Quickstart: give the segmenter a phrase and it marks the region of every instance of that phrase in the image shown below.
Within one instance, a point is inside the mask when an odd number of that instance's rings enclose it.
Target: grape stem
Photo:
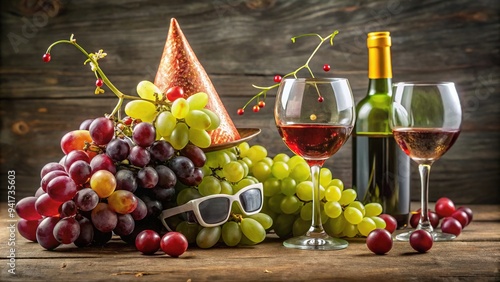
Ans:
[[[90,62],[93,70],[97,78],[101,78],[103,82],[117,97],[118,101],[112,112],[108,115],[111,117],[118,113],[118,119],[120,119],[120,114],[119,110],[121,109],[124,99],[135,100],[142,100],[150,102],[156,105],[155,101],[150,100],[135,96],[127,95],[121,92],[108,78],[100,67],[98,63],[98,58],[103,58],[106,54],[101,50],[96,54],[92,53],[88,53],[85,49],[78,44],[75,39],[73,33],[69,40],[59,40],[51,44],[45,53],[49,54],[53,47],[59,44],[69,44],[74,46],[84,54],[88,58],[84,63]],[[95,93],[98,94],[105,92],[99,87],[97,87]]]
[[[333,47],[333,40],[335,36],[340,32],[336,30],[334,32],[325,37],[315,33],[311,33],[299,35],[291,38],[292,43],[295,43],[297,39],[304,37],[313,36],[318,37],[320,41],[309,57],[304,64],[295,70],[283,76],[282,79],[292,76],[295,78],[298,78],[297,75],[300,71],[304,69],[308,71],[310,76],[313,78],[315,77],[313,72],[309,66],[309,64],[315,55],[323,44],[325,42],[329,40],[330,43]],[[263,86],[251,85],[257,89],[262,90],[252,97],[241,109],[245,109],[250,103],[256,99],[260,99],[261,96],[264,95],[263,100],[265,100],[267,96],[267,92],[272,89],[277,88],[280,84],[279,82],[269,86]]]

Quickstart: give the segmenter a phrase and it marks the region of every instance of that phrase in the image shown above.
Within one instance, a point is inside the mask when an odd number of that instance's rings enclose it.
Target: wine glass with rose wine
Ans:
[[[289,78],[282,81],[278,90],[275,105],[275,121],[279,132],[284,142],[291,151],[304,158],[310,167],[313,185],[312,198],[313,209],[311,226],[305,235],[284,240],[284,247],[314,250],[333,250],[346,248],[349,244],[345,240],[331,237],[325,232],[321,221],[319,177],[320,170],[325,161],[332,156],[340,149],[350,136],[355,120],[355,108],[352,94],[347,78]]]
[[[428,215],[428,201],[429,175],[432,164],[447,152],[459,137],[462,118],[462,112],[459,98],[453,82],[423,83],[401,82],[394,85],[390,118],[390,122],[394,137],[401,149],[414,161],[418,164],[421,181],[421,200],[420,219],[417,228],[430,232],[434,241],[447,241],[452,240],[457,236],[437,231],[432,228]],[[408,241],[412,231],[397,234],[396,239],[402,241]]]

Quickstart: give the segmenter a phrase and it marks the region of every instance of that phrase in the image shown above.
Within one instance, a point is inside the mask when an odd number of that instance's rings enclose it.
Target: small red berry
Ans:
[[[259,101],[258,104],[259,107],[261,108],[265,107],[265,102],[263,101]]]
[[[257,105],[253,106],[253,110],[252,108],[253,112],[259,112],[260,111],[260,107]]]
[[[237,110],[237,114],[239,115],[243,115],[244,113],[244,109],[240,108]]]
[[[325,72],[331,71],[330,70],[331,68],[329,64],[324,64],[323,69]]]
[[[102,87],[103,85],[103,80],[100,78],[98,78],[95,83],[96,86],[98,87]]]
[[[282,77],[279,75],[275,75],[274,78],[274,82],[279,83],[282,81]]]
[[[51,57],[50,53],[45,53],[42,58],[45,63],[50,62],[51,58]]]
[[[318,96],[318,102],[320,102],[320,103],[324,101],[324,99],[321,95],[319,98]]]
[[[167,90],[166,95],[169,101],[175,101],[175,100],[184,96],[184,91],[182,87],[177,86],[173,86]]]

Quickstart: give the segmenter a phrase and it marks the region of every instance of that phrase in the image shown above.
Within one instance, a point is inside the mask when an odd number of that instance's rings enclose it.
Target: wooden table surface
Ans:
[[[372,254],[365,245],[365,240],[360,238],[349,240],[350,244],[347,249],[335,251],[312,251],[288,249],[282,246],[282,241],[270,235],[262,244],[250,247],[217,247],[207,250],[191,247],[179,258],[171,258],[164,254],[149,256],[141,255],[133,246],[127,245],[118,238],[113,238],[105,247],[92,247],[79,249],[71,245],[60,247],[53,251],[47,251],[37,244],[26,240],[17,233],[11,233],[8,227],[17,222],[7,218],[6,204],[2,203],[0,226],[0,254],[1,268],[0,281],[194,281],[330,281],[334,280],[349,281],[371,280],[406,281],[410,280],[427,281],[500,281],[500,207],[495,205],[470,206],[474,212],[474,220],[455,241],[435,243],[429,252],[422,254],[415,252],[407,242],[395,242],[393,248],[388,254],[381,256]],[[15,275],[8,273],[11,253],[9,243],[9,237],[15,242]]]

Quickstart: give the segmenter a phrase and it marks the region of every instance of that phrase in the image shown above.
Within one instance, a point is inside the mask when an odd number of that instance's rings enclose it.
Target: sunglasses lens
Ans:
[[[230,200],[227,198],[212,198],[204,201],[199,204],[199,210],[202,217],[204,221],[208,224],[215,224],[223,222],[226,220],[229,214],[230,204]]]
[[[260,209],[262,205],[262,199],[261,190],[257,189],[250,189],[247,191],[243,192],[240,196],[240,201],[245,212],[249,213],[254,212]]]

